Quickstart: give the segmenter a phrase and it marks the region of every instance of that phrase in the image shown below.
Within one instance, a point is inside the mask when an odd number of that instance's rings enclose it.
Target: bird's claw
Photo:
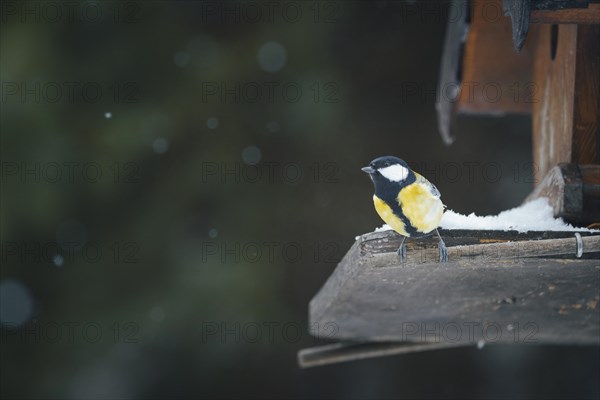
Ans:
[[[407,245],[403,244],[398,248],[397,253],[400,258],[400,262],[403,263],[407,262],[406,261],[407,255],[406,246]]]
[[[448,250],[443,240],[440,240],[438,244],[439,256],[439,261],[440,263],[444,263],[448,262]]]

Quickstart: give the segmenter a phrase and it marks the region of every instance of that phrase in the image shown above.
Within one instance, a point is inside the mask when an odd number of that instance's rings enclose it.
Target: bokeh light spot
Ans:
[[[152,145],[154,151],[158,154],[164,154],[168,149],[169,145],[167,140],[163,138],[159,138],[155,139]]]
[[[209,129],[214,129],[218,128],[219,124],[219,123],[218,119],[214,117],[210,117],[209,119],[208,117],[206,124]]]
[[[266,126],[267,130],[271,133],[275,133],[279,131],[280,127],[279,123],[275,121],[269,121]]]
[[[8,279],[0,282],[0,324],[13,327],[17,327],[23,324],[32,316],[33,308],[33,297],[30,291],[21,283],[15,280]]]
[[[276,72],[281,70],[285,65],[287,60],[287,56],[285,48],[280,44],[276,42],[267,42],[261,46],[258,52],[258,62],[260,66],[264,71],[269,72]]]
[[[152,321],[157,322],[162,322],[166,316],[165,312],[163,308],[159,306],[156,306],[151,309],[149,313],[149,317]]]
[[[242,160],[248,165],[254,165],[259,163],[261,159],[261,152],[259,148],[255,146],[249,146],[245,148],[244,148],[242,152]]]
[[[53,261],[54,265],[58,267],[62,267],[64,264],[64,259],[62,255],[58,254],[57,254],[53,256]]]
[[[177,66],[183,68],[189,65],[191,58],[190,54],[186,52],[179,52],[175,54],[174,61]]]

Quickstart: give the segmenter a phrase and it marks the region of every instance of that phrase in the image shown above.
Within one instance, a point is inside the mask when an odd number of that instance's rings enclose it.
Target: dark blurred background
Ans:
[[[20,2],[2,1],[1,52],[2,261],[0,287],[1,356],[0,393],[3,398],[177,398],[207,397],[358,398],[581,398],[598,397],[599,349],[508,345],[448,350],[301,370],[296,363],[297,350],[322,343],[308,335],[307,306],[357,236],[383,224],[372,208],[372,186],[359,168],[379,155],[398,155],[438,186],[448,207],[462,213],[491,214],[519,205],[532,188],[530,117],[526,116],[464,117],[458,121],[458,141],[445,148],[438,133],[434,104],[445,26],[444,3],[391,1],[281,2],[146,1]]]

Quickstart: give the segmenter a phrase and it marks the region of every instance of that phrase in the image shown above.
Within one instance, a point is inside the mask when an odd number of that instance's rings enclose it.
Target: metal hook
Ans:
[[[575,233],[575,235],[577,246],[576,257],[580,259],[583,253],[583,242],[580,233]]]

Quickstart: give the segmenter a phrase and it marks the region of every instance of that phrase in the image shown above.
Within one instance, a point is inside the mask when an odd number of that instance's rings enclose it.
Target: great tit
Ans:
[[[375,209],[383,221],[403,237],[401,244],[397,252],[402,262],[406,262],[406,248],[404,243],[407,237],[416,237],[425,236],[435,231],[439,239],[438,245],[440,262],[447,262],[448,254],[446,246],[437,229],[440,224],[445,207],[440,199],[441,195],[437,188],[421,175],[411,170],[405,161],[393,156],[385,156],[374,159],[367,167],[361,168],[364,172],[368,173],[375,186],[375,193],[373,197]]]

